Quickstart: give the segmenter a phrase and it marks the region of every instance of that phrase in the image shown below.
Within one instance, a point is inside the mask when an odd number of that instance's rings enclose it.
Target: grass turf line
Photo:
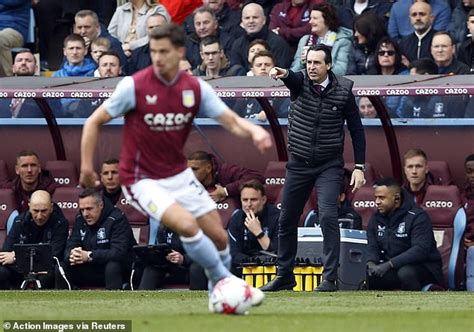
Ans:
[[[5,291],[0,293],[0,320],[28,319],[73,320],[132,320],[133,332],[147,331],[256,331],[288,331],[292,332],[309,331],[349,332],[362,331],[368,332],[417,331],[441,332],[462,331],[474,331],[474,293],[460,292],[415,292],[341,292],[330,294],[322,294],[283,292],[267,294],[267,298],[261,307],[253,308],[248,316],[242,317],[224,316],[207,313],[207,292],[177,291],[130,292],[82,291],[69,292],[65,291]]]

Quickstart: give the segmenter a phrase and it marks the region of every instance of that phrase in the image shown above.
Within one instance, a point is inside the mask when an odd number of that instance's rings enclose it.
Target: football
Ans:
[[[216,313],[241,315],[247,313],[248,309],[252,306],[252,294],[250,286],[243,280],[236,277],[226,277],[218,282],[211,293],[210,304],[210,311]]]

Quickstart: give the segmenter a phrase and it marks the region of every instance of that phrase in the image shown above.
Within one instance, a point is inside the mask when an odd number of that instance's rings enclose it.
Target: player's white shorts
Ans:
[[[127,188],[123,188],[124,193],[131,201],[133,205],[138,202],[140,208],[156,220],[160,221],[165,210],[175,203],[177,203],[187,210],[196,218],[198,218],[216,209],[216,204],[210,197],[203,185],[199,182],[190,168],[188,168],[180,173],[171,177],[157,180],[151,179],[143,179],[134,184],[129,187],[130,192],[127,192]]]

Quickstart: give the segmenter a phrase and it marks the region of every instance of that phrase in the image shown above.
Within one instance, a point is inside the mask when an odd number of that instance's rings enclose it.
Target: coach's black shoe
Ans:
[[[278,276],[277,277],[265,285],[259,288],[260,290],[268,292],[272,292],[286,290],[291,290],[296,286],[296,282],[293,276],[286,277]]]
[[[314,292],[334,292],[338,290],[338,288],[335,282],[336,281],[324,280],[314,289]]]

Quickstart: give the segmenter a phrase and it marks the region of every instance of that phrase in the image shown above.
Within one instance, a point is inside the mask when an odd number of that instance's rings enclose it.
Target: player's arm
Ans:
[[[216,119],[219,123],[230,132],[237,136],[242,137],[251,137],[255,146],[263,153],[272,146],[272,142],[269,134],[266,130],[261,127],[254,124],[245,119],[240,117],[235,113],[229,109],[227,109],[220,115]]]
[[[81,143],[81,155],[80,184],[84,187],[95,187],[100,183],[96,183],[100,180],[94,170],[93,163],[94,152],[96,147],[99,134],[100,127],[112,119],[111,115],[106,110],[104,105],[101,105],[86,121],[83,128]]]

